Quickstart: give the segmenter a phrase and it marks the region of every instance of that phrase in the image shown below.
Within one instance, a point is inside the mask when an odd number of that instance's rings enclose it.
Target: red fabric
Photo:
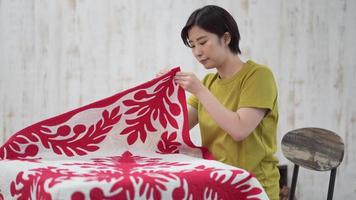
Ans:
[[[52,118],[34,124],[16,133],[3,144],[0,149],[0,199],[141,199],[268,199],[259,182],[248,172],[216,161],[207,159],[212,156],[204,148],[195,146],[190,139],[187,116],[186,99],[184,90],[174,83],[173,77],[180,68],[175,68],[165,75],[110,97]]]

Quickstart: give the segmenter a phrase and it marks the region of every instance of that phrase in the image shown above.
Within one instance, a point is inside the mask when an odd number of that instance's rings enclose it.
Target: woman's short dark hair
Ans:
[[[227,31],[231,36],[231,40],[229,44],[229,47],[232,52],[236,54],[242,54],[239,47],[240,35],[236,21],[234,19],[229,12],[222,8],[218,6],[212,5],[208,5],[194,11],[190,16],[186,23],[181,32],[181,37],[183,41],[186,46],[191,47],[189,42],[188,33],[191,28],[195,25],[209,32],[216,34],[220,39]]]

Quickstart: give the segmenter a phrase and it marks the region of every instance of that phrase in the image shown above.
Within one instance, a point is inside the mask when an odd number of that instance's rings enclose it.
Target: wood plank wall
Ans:
[[[0,143],[2,143],[16,131],[39,120],[61,113],[102,98],[150,79],[160,68],[180,65],[183,70],[195,71],[201,78],[205,72],[193,58],[189,49],[184,46],[180,39],[180,30],[189,15],[193,10],[206,4],[218,4],[229,10],[237,20],[242,36],[241,46],[244,60],[251,59],[269,66],[273,70],[279,86],[279,105],[280,109],[279,140],[289,130],[306,126],[322,127],[337,132],[345,141],[345,158],[338,171],[335,192],[335,199],[356,199],[356,80],[356,63],[353,59],[356,55],[356,1],[352,0],[301,0],[289,1],[281,0],[259,1],[255,0],[195,1],[151,0],[92,1],[82,0],[57,1],[43,0],[0,0]],[[301,170],[297,194],[300,199],[326,199],[328,174]],[[283,163],[288,163],[279,151],[277,155]]]

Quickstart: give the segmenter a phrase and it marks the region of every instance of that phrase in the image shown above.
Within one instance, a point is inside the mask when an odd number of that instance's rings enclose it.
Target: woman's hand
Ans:
[[[194,95],[198,96],[200,92],[204,91],[204,89],[206,89],[201,82],[195,75],[194,73],[188,72],[177,72],[174,78],[174,81],[181,86],[181,87]]]

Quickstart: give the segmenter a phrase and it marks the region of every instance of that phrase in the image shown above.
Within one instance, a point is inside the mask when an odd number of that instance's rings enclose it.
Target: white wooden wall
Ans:
[[[186,0],[182,1],[164,0],[147,1],[141,0],[104,1],[74,0],[67,1],[35,0],[0,0],[0,144],[14,133],[26,126],[45,118],[53,116],[111,95],[122,90],[151,79],[160,68],[180,65],[184,71],[195,71],[201,78],[205,71],[193,58],[189,49],[184,46],[180,39],[180,30],[192,11],[206,4],[217,4],[229,10],[237,20],[242,36],[241,45],[244,59],[253,59],[258,62],[269,65],[273,70],[279,86],[280,117],[279,132],[279,140],[287,130],[308,126],[314,126],[326,128],[338,132],[345,142],[345,155],[344,160],[338,171],[334,197],[338,199],[356,199],[356,80],[356,63],[354,59],[356,55],[356,0],[299,0],[289,1],[281,0],[259,1],[255,0],[197,1]],[[300,199],[326,199],[329,174],[300,169],[300,174],[297,195]],[[282,165],[289,162],[278,152]]]

